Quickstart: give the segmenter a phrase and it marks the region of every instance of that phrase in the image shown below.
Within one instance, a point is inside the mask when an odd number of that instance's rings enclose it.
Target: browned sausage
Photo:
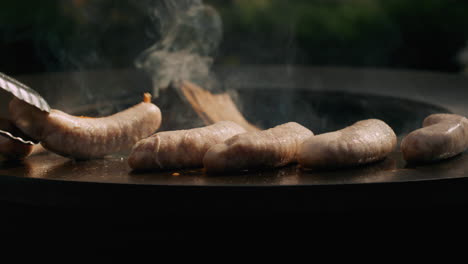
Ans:
[[[300,145],[305,140],[314,134],[308,129],[295,122],[289,122],[264,131],[251,132],[238,135],[227,140],[223,143],[211,147],[205,155],[203,162],[204,166],[208,172],[221,172],[225,171],[238,170],[264,168],[271,168],[284,166],[297,161],[297,151]]]
[[[15,137],[19,137],[22,139],[27,141],[27,139],[23,138],[24,135],[18,130],[11,121],[0,117],[0,130],[1,128],[0,137],[0,160],[6,160],[10,161],[15,160],[21,160],[31,154],[33,150],[33,143],[29,144],[25,142],[21,142],[20,139],[16,140],[12,139],[8,135]]]
[[[397,143],[397,139],[393,130],[383,121],[376,119],[370,119],[361,121],[343,129],[334,132],[326,133],[309,138],[302,145],[299,152],[299,163],[302,167],[309,168],[332,168],[352,166],[377,161],[383,159],[395,149]]]
[[[103,157],[105,155],[129,149],[139,140],[149,136],[157,130],[161,123],[161,113],[159,108],[150,102],[152,97],[148,94],[145,95],[144,101],[130,108],[116,114],[107,117],[97,118],[89,118],[73,116],[58,110],[51,110],[50,113],[44,112],[16,98],[11,101],[9,110],[15,125],[32,138],[39,141],[47,149],[61,155],[77,159],[86,159]]]
[[[209,126],[187,130],[168,131],[156,133],[155,135],[140,141],[134,146],[128,160],[129,166],[135,170],[156,170],[173,169],[195,167],[201,167],[204,154],[210,147],[223,141],[237,134],[246,132],[246,130],[234,122],[228,121],[221,121]]]
[[[5,136],[0,136],[0,160],[21,160],[30,155],[33,149],[32,145],[22,143],[9,138]]]
[[[401,150],[405,160],[412,163],[429,162],[449,158],[454,156],[464,151],[468,148],[468,119],[462,116],[453,114],[434,114],[425,118],[423,122],[423,127],[412,132],[403,139],[401,145]]]

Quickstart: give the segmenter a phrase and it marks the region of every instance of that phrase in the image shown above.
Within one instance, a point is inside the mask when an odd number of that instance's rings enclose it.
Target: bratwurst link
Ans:
[[[155,170],[174,169],[194,167],[201,167],[204,154],[210,147],[223,141],[237,134],[246,132],[246,130],[236,123],[229,121],[221,121],[212,125],[204,127],[187,130],[167,131],[158,133],[148,138],[139,141],[133,148],[128,160],[130,167],[135,170]]]
[[[30,155],[33,149],[33,146],[28,144],[21,143],[7,137],[3,136],[0,135],[0,161],[5,160],[21,160]]]
[[[0,161],[5,160],[11,161],[14,160],[21,160],[30,155],[33,149],[33,145],[11,138],[9,136],[18,137],[18,130],[10,120],[2,118],[0,118]]]
[[[425,118],[423,122],[423,128],[418,129],[410,133],[402,140],[401,147],[404,159],[409,162],[429,162],[448,158],[456,155],[464,151],[468,148],[468,121],[465,117],[453,114],[434,114]]]
[[[16,98],[11,101],[9,109],[12,120],[19,129],[32,138],[39,141],[47,149],[60,155],[77,159],[86,159],[103,157],[105,155],[129,149],[139,140],[149,136],[155,132],[159,127],[161,123],[161,113],[159,108],[155,105],[151,103],[151,95],[145,94],[144,101],[130,108],[116,114],[106,117],[98,118],[78,117],[70,115],[58,110],[51,110],[51,113],[44,112]]]
[[[302,167],[309,168],[331,168],[344,167],[368,163],[380,160],[384,158],[393,151],[397,143],[397,139],[393,130],[385,122],[375,119],[370,119],[357,122],[349,127],[333,132],[321,134],[310,138],[303,143],[300,149],[298,157],[299,163]]]
[[[220,144],[211,147],[205,155],[203,161],[204,166],[208,172],[219,172],[233,170],[240,170],[252,168],[269,168],[280,167],[296,161],[298,148],[303,141],[314,134],[308,129],[295,122],[289,122],[264,131],[252,132],[241,134],[233,137]]]

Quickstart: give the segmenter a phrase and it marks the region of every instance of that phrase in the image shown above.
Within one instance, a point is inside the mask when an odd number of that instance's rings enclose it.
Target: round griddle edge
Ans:
[[[27,205],[57,208],[84,208],[130,210],[156,212],[163,215],[175,213],[186,214],[237,213],[307,213],[350,212],[354,210],[383,209],[440,208],[457,205],[468,204],[468,198],[463,194],[468,187],[468,178],[439,179],[426,181],[417,181],[382,183],[313,185],[305,186],[286,185],[280,186],[183,186],[99,183],[50,180],[22,178],[11,176],[2,176],[2,182],[0,186],[1,200]]]
[[[126,166],[119,172],[108,176],[125,182],[91,182],[88,178],[115,171],[112,165],[123,162],[109,163],[107,167],[98,162],[92,166],[81,166],[61,160],[51,160],[47,167],[41,158],[29,170],[34,176],[21,176],[21,170],[0,173],[0,200],[22,204],[58,208],[102,208],[131,209],[170,214],[174,213],[263,212],[316,212],[365,210],[369,208],[426,208],[452,206],[468,204],[466,192],[468,185],[467,165],[468,153],[464,152],[462,157],[437,165],[407,170],[398,158],[391,162],[347,173],[360,183],[312,184],[317,181],[327,181],[333,177],[332,182],[348,181],[341,172],[324,175],[296,175],[295,171],[266,175],[263,179],[272,184],[249,184],[258,180],[246,176],[231,181],[247,183],[242,185],[230,184],[223,185],[209,184],[131,184],[124,181],[143,182],[149,180],[144,177],[129,177]],[[282,122],[296,118],[298,122],[307,120],[314,125],[313,115],[298,116],[305,110],[328,114],[333,105],[320,102],[336,102],[341,106],[344,99],[354,98],[349,106],[354,110],[338,109],[334,116],[340,116],[344,119],[327,119],[328,129],[335,129],[355,120],[343,118],[347,115],[357,118],[366,117],[370,106],[379,114],[400,125],[402,131],[414,129],[419,123],[409,127],[399,121],[399,117],[414,110],[415,106],[432,111],[447,109],[455,113],[467,115],[468,109],[463,99],[468,97],[467,76],[424,72],[407,72],[372,69],[318,68],[301,67],[293,68],[292,74],[284,74],[285,67],[252,66],[215,68],[220,81],[226,86],[239,91],[239,96],[244,98],[242,110],[260,122],[265,120],[264,115],[272,116],[265,104],[277,105],[278,97],[283,104],[275,122]],[[79,88],[82,80],[86,80],[88,90],[93,91],[95,102],[88,102],[103,113],[117,109],[106,105],[111,99],[128,99],[130,89],[133,97],[147,91],[152,83],[142,73],[131,70],[112,70],[101,72],[58,73],[45,75],[21,76],[17,77],[40,92],[56,108],[67,110],[81,104],[88,94]],[[383,108],[382,100],[398,102],[398,98],[418,103],[397,105],[401,113],[393,117],[394,103]],[[306,103],[318,96],[322,97],[312,106]],[[428,113],[422,112],[412,118],[419,120]],[[173,180],[168,176],[162,175],[159,182]],[[289,181],[298,181],[298,185],[280,181],[281,177]],[[261,103],[251,104],[251,100],[262,99]],[[195,181],[188,174],[184,179],[191,182]],[[397,176],[395,181],[389,180],[389,176]],[[68,177],[85,178],[76,181]],[[266,122],[260,124],[267,126],[274,125]],[[231,180],[225,177],[215,181]],[[299,105],[304,108],[287,108]],[[372,101],[378,96],[382,101]],[[399,172],[391,174],[395,167]],[[379,182],[363,182],[368,179]],[[315,117],[320,122],[321,114]],[[141,87],[137,92],[133,87]],[[428,106],[441,106],[433,109]],[[128,105],[119,105],[122,109]],[[425,180],[413,180],[420,177]]]

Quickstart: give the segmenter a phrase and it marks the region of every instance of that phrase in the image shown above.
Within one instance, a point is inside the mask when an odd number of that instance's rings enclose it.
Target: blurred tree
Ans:
[[[465,43],[468,39],[468,1],[460,0],[429,0],[407,1],[401,0],[385,1],[381,0],[382,6],[387,12],[399,29],[402,40],[401,44],[397,47],[392,54],[389,66],[400,68],[424,69],[442,71],[460,71],[462,67],[457,60],[457,54],[462,50]]]
[[[225,22],[226,34],[224,43],[225,47],[224,54],[228,63],[284,63],[290,62],[304,64],[350,66],[388,67],[422,69],[444,71],[458,71],[460,67],[456,60],[457,55],[468,38],[468,1],[454,0],[326,0],[311,1],[305,0],[286,1],[278,0],[233,0],[229,2],[212,0],[211,2],[220,9]],[[244,55],[233,59],[231,54],[240,54]]]
[[[456,55],[463,49],[468,38],[468,0],[336,0],[204,0],[205,3],[215,6],[220,13],[224,24],[224,39],[219,51],[216,62],[220,64],[291,64],[403,68],[454,72],[462,70]],[[159,39],[158,26],[149,14],[153,0],[128,1],[108,0],[26,0],[19,2],[5,0],[0,11],[0,71],[11,73],[78,70],[100,68],[133,67],[135,58]]]

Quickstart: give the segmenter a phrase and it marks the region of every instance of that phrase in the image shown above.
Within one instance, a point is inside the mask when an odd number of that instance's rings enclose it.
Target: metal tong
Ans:
[[[19,99],[27,103],[36,107],[41,110],[46,112],[50,112],[50,107],[46,100],[37,92],[31,88],[17,80],[5,74],[0,72],[0,88],[5,91]],[[28,137],[17,128],[10,122],[4,121],[0,123],[0,134],[9,138],[13,140],[32,145],[39,143]],[[4,108],[8,105],[0,106],[0,107]]]

